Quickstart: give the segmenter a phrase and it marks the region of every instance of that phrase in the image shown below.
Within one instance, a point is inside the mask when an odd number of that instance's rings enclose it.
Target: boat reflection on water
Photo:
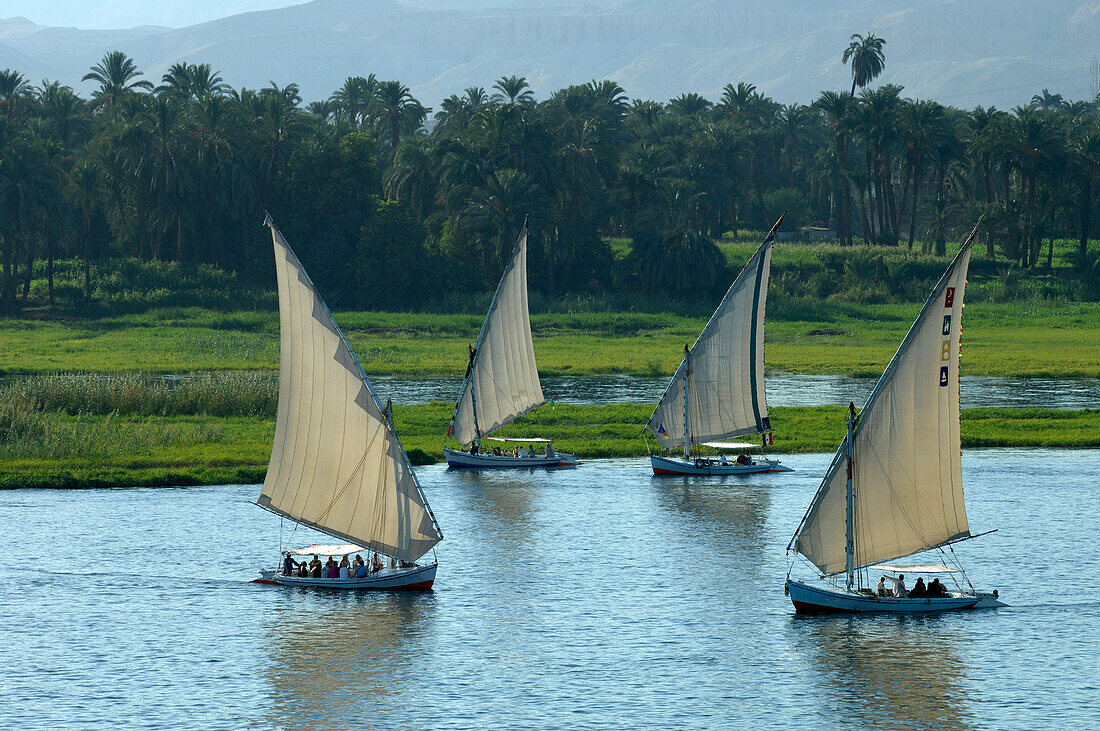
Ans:
[[[364,713],[394,709],[398,704],[397,697],[419,666],[414,660],[428,653],[436,604],[432,592],[332,592],[307,589],[284,589],[290,601],[274,611],[266,625],[262,650],[267,660],[265,674],[269,682],[268,722],[273,727],[285,729],[327,729],[345,726],[350,718],[362,718]]]
[[[788,626],[793,648],[802,659],[803,676],[815,684],[815,695],[823,695],[835,701],[824,705],[843,713],[846,724],[858,728],[940,728],[963,729],[977,725],[967,694],[967,666],[958,656],[959,645],[966,635],[955,617],[931,616],[793,616]]]

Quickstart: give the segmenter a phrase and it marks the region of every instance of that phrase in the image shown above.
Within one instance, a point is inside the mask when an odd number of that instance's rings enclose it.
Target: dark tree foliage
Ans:
[[[1096,252],[1090,250],[1100,167],[1100,103],[1071,102],[1045,89],[1030,105],[1010,111],[979,107],[969,111],[905,97],[902,87],[869,85],[883,70],[882,40],[855,35],[845,55],[860,93],[825,91],[814,103],[780,105],[746,82],[730,83],[716,101],[688,91],[667,102],[633,100],[612,80],[597,80],[555,91],[539,101],[526,79],[510,75],[446,98],[432,115],[400,81],[354,76],[326,99],[303,103],[297,84],[272,82],[266,89],[231,89],[211,65],[180,63],[170,68],[156,88],[126,53],[109,52],[84,77],[97,85],[88,100],[56,82],[33,83],[17,70],[0,70],[0,307],[10,313],[24,304],[36,263],[52,276],[55,259],[83,259],[82,303],[92,305],[94,261],[113,257],[219,266],[246,281],[272,287],[270,243],[260,223],[268,209],[334,307],[412,308],[492,290],[527,215],[531,215],[529,274],[531,288],[549,294],[625,291],[675,297],[723,290],[731,275],[714,239],[768,226],[785,209],[789,224],[832,228],[842,243],[870,242],[943,253],[947,241],[984,212],[982,239],[988,258],[1002,257],[1004,267],[1040,269],[1052,267],[1055,236],[1080,241],[1071,267],[1094,292]],[[628,255],[616,260],[608,241],[616,236],[634,239]],[[876,271],[853,260],[837,268],[837,277]]]

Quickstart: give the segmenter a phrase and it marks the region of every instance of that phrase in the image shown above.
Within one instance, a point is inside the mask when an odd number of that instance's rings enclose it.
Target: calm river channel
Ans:
[[[445,532],[436,587],[433,592],[352,594],[249,584],[261,564],[274,565],[280,543],[280,520],[252,505],[257,486],[68,491],[46,490],[0,492],[3,641],[0,645],[0,726],[15,728],[259,728],[263,729],[418,728],[1060,728],[1100,726],[1100,600],[1093,585],[1100,560],[1100,451],[973,450],[963,460],[971,530],[1000,529],[957,548],[976,586],[999,589],[1010,608],[930,617],[796,617],[783,591],[785,546],[815,489],[830,455],[800,455],[786,460],[797,472],[744,478],[654,478],[643,459],[594,461],[571,471],[500,474],[455,473],[437,465],[419,470],[425,490]],[[303,546],[319,536],[300,528],[292,541]]]

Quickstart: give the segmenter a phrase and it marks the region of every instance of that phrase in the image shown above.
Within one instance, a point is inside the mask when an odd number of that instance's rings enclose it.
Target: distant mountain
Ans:
[[[1044,86],[1071,99],[1091,98],[1089,69],[1100,39],[1100,0],[908,0],[856,0],[844,3],[821,0],[683,0],[518,2],[493,9],[480,0],[470,9],[448,8],[446,0],[315,0],[301,5],[242,14],[180,29],[146,27],[114,31],[39,26],[19,17],[0,21],[0,67],[18,68],[36,82],[43,77],[58,79],[87,94],[92,86],[79,79],[107,50],[121,49],[133,56],[148,78],[157,81],[170,64],[181,60],[212,63],[234,87],[298,82],[306,100],[327,97],[349,75],[375,74],[382,79],[401,79],[428,106],[473,84],[488,87],[501,75],[526,75],[540,98],[558,88],[596,78],[612,78],[632,97],[664,100],[690,90],[716,100],[727,82],[748,81],[778,100],[809,102],[823,89],[847,89],[851,79],[839,56],[852,32],[872,32],[886,39],[887,68],[879,81],[903,84],[907,95],[968,107],[993,104],[1003,108],[1025,103]]]

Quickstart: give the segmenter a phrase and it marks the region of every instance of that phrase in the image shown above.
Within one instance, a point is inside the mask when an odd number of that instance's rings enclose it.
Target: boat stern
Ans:
[[[975,592],[980,600],[971,608],[976,609],[987,609],[1010,606],[999,600],[999,593],[996,589],[991,592]]]

